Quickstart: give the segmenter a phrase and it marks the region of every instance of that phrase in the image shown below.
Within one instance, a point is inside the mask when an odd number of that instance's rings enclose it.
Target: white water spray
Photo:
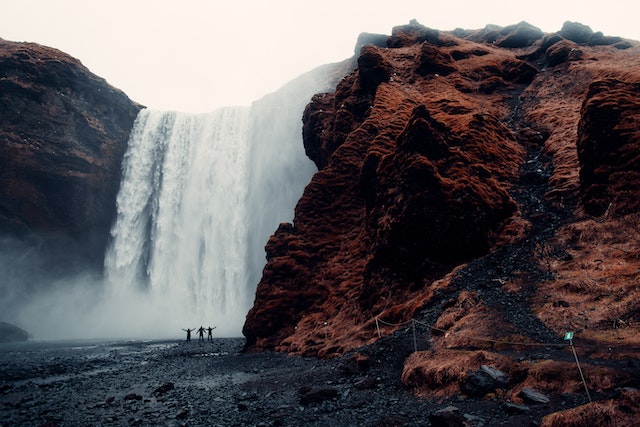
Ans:
[[[192,115],[144,110],[139,114],[129,142],[129,147],[123,166],[123,179],[117,201],[118,217],[112,230],[113,242],[105,260],[107,279],[114,295],[130,298],[133,290],[149,294],[150,300],[140,302],[143,306],[135,308],[135,317],[140,323],[140,314],[150,311],[152,322],[163,328],[178,321],[186,327],[219,325],[222,333],[232,332],[231,325],[237,327],[249,302],[245,291],[247,276],[245,261],[247,248],[246,203],[249,108],[222,108],[212,114]],[[143,307],[151,302],[155,305],[149,310]]]
[[[316,168],[306,157],[302,143],[301,120],[304,107],[314,93],[333,88],[338,66],[317,69],[295,80],[280,90],[256,102],[250,107],[230,107],[199,115],[143,110],[136,120],[123,165],[123,178],[117,201],[118,215],[112,230],[112,243],[106,255],[105,264],[108,292],[105,299],[119,308],[119,315],[110,322],[121,322],[121,328],[137,334],[172,335],[184,328],[216,326],[218,335],[239,336],[265,261],[264,246],[280,222],[292,220],[294,206]]]
[[[215,336],[239,336],[266,261],[263,247],[280,222],[292,222],[295,206],[316,168],[305,155],[302,140],[302,118],[304,107],[315,93],[333,90],[339,78],[351,70],[352,62],[346,61],[312,70],[247,107],[231,107],[200,115],[144,110],[137,117],[123,164],[123,177],[117,199],[117,218],[112,228],[112,240],[105,256],[104,277],[93,270],[84,271],[80,268],[67,276],[48,277],[47,253],[40,255],[35,248],[0,239],[0,271],[8,273],[1,283],[0,314],[31,333],[34,339],[103,338],[172,338],[183,336],[182,328],[216,326]]]

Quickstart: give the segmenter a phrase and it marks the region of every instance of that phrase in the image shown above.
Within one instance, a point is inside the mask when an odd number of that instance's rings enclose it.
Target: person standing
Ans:
[[[190,328],[186,329],[182,329],[182,330],[187,332],[187,336],[186,341],[189,342],[191,341],[191,332],[195,330],[195,328],[189,329]]]
[[[203,342],[204,340],[204,333],[205,329],[201,326],[198,330],[199,338],[199,342]]]
[[[207,338],[208,342],[209,340],[212,341],[212,333],[213,329],[215,329],[216,328],[215,325],[212,329],[212,327],[208,327],[207,330],[208,334]]]

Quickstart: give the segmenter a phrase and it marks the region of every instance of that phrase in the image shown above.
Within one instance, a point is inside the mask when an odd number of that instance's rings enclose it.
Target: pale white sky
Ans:
[[[389,34],[394,26],[405,24],[414,18],[426,26],[442,30],[483,28],[486,24],[511,25],[524,20],[546,32],[558,31],[566,20],[578,21],[606,34],[640,40],[637,0],[610,0],[603,2],[564,0],[483,0],[449,0],[445,1],[413,0],[322,0],[314,1],[292,0],[152,0],[0,0],[0,38],[16,41],[29,41],[55,47],[79,59],[93,72],[124,91],[134,100],[152,108],[205,113],[223,105],[245,105],[278,88],[291,79],[319,65],[339,61],[351,56],[358,34],[368,32]]]

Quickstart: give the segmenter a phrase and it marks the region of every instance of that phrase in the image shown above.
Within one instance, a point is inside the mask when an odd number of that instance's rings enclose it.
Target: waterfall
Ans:
[[[119,309],[118,320],[132,332],[160,335],[173,335],[183,328],[216,326],[218,335],[239,336],[265,263],[264,246],[280,222],[292,220],[294,206],[316,168],[305,156],[302,142],[301,119],[304,107],[314,93],[331,89],[345,64],[335,64],[316,69],[247,107],[226,107],[208,114],[192,114],[142,110],[135,122],[123,164],[123,176],[117,200],[117,219],[112,228],[112,240],[105,257],[105,272],[109,297]]]
[[[239,309],[248,306],[247,294],[242,291],[247,275],[245,263],[247,231],[246,218],[247,168],[249,108],[222,108],[211,114],[195,115],[143,110],[136,120],[123,165],[123,178],[117,200],[118,218],[112,230],[113,241],[105,259],[107,281],[116,294],[126,294],[133,287],[151,294],[154,299],[175,304],[165,316],[181,316],[184,323],[188,321],[177,309],[182,307],[194,316],[186,327],[194,327],[191,323],[209,325],[223,321],[238,323]]]

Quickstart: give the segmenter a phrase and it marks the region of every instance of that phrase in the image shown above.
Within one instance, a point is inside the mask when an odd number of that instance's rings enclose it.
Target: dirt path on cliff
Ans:
[[[532,225],[526,237],[514,243],[497,248],[486,255],[470,262],[457,271],[451,282],[451,291],[440,293],[439,304],[457,298],[462,290],[477,292],[480,301],[495,310],[507,321],[536,342],[559,343],[557,334],[547,328],[531,310],[531,299],[535,284],[552,277],[552,272],[539,262],[545,255],[547,239],[553,236],[563,221],[568,218],[571,207],[560,210],[547,200],[545,195],[550,189],[548,181],[553,172],[551,159],[542,152],[546,137],[544,129],[537,129],[533,123],[527,123],[525,119],[526,113],[521,96],[524,88],[512,92],[511,113],[505,123],[519,142],[526,150],[526,161],[521,165],[520,178],[509,192],[516,202],[523,218]],[[441,314],[441,310],[432,308],[423,312],[417,319],[429,325],[433,325]],[[502,284],[516,280],[524,284],[517,293],[506,291]],[[429,304],[433,307],[438,304]]]

